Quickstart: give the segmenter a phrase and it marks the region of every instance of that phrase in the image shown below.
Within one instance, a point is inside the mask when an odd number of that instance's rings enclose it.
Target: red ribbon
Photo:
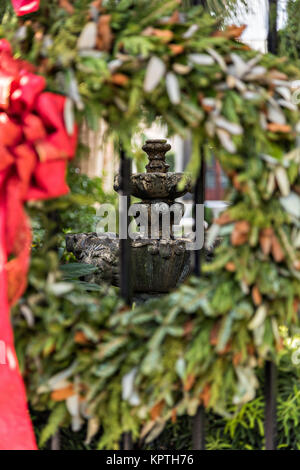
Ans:
[[[17,16],[20,16],[35,12],[39,9],[40,0],[11,0],[12,2],[13,7]]]
[[[46,79],[33,73],[32,66],[25,62],[13,59],[9,43],[3,39],[0,43],[0,349],[5,351],[4,360],[0,356],[0,449],[35,449],[36,446],[27,408],[24,386],[19,371],[13,341],[13,335],[9,317],[9,308],[25,291],[31,243],[31,232],[23,206],[27,200],[57,197],[69,191],[64,178],[68,159],[74,155],[77,141],[77,130],[76,126],[71,134],[67,133],[64,122],[65,97],[44,91]]]

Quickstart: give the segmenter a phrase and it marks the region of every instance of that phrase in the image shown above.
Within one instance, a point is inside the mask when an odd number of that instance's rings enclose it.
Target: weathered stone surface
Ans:
[[[131,195],[140,198],[145,202],[157,199],[170,201],[170,202],[192,190],[191,178],[182,173],[174,173],[168,172],[169,165],[165,162],[165,153],[172,148],[165,140],[147,140],[145,145],[143,146],[143,150],[148,154],[149,162],[146,167],[147,173],[143,173],[133,174],[131,177]],[[118,192],[121,186],[121,180],[120,175],[116,175],[114,183],[114,189]],[[185,181],[184,186],[179,191],[178,184],[183,178]]]
[[[167,141],[163,139],[161,140],[155,139],[157,140],[147,140],[145,144],[143,145],[142,149],[146,152],[148,156],[149,162],[146,167],[147,173],[157,173],[161,172],[163,173],[167,173],[169,166],[165,160],[165,154],[171,149],[171,145],[167,143]]]
[[[132,242],[132,276],[131,281],[134,292],[157,293],[164,293],[168,292],[186,279],[191,270],[191,261],[190,252],[185,249],[185,240],[152,240],[138,239]],[[68,234],[66,240],[66,246],[68,251],[73,252],[76,257],[80,262],[93,265],[98,268],[97,272],[86,278],[88,281],[97,283],[106,282],[110,283],[115,286],[119,286],[119,239],[114,239],[103,236],[97,236],[96,233],[84,234]]]
[[[102,236],[95,233],[83,233],[79,234],[68,234],[66,237],[66,247],[68,251],[73,253],[79,262],[92,265],[98,268],[97,272],[85,278],[85,280],[99,284],[106,282],[117,286],[119,283],[119,240],[117,239],[108,238],[108,236]]]
[[[162,200],[173,201],[178,197],[180,197],[187,193],[192,191],[191,179],[182,173],[139,173],[131,175],[131,195],[140,198],[145,202],[157,199]],[[120,187],[120,176],[116,175],[114,183],[114,187],[115,191],[119,191]],[[178,184],[184,177],[185,183],[183,189],[178,190]]]

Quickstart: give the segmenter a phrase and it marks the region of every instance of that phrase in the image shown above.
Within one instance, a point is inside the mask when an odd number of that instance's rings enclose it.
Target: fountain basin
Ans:
[[[131,176],[131,180],[130,191],[132,195],[145,201],[156,199],[165,200],[173,200],[187,193],[192,191],[192,183],[190,177],[183,173],[173,173],[170,172],[166,173],[138,173]],[[121,180],[120,175],[116,175],[114,183],[114,190],[119,192]],[[183,187],[179,190],[178,185],[183,180]]]
[[[133,292],[138,293],[166,293],[175,288],[188,277],[191,271],[191,258],[190,251],[186,251],[186,244],[191,241],[183,239],[169,240],[137,239],[131,241],[132,271],[131,281]],[[73,253],[78,260],[83,263],[90,264],[98,268],[96,272],[84,279],[98,284],[106,282],[119,287],[119,257],[120,251],[118,238],[110,238],[105,234],[98,235],[95,233],[83,233],[81,234],[68,234],[66,238],[66,247],[68,251]]]

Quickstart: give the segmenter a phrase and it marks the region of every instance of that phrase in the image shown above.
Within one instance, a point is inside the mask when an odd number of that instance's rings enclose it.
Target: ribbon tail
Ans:
[[[0,195],[0,450],[36,450],[37,448],[33,430],[27,406],[25,388],[19,369],[18,363],[14,347],[13,334],[12,328],[10,323],[8,299],[7,298],[7,279],[5,267],[7,258],[5,246],[5,208],[3,195],[3,191]]]
[[[39,8],[40,0],[12,0],[12,5],[14,9],[17,16],[21,16],[32,13],[38,10]]]

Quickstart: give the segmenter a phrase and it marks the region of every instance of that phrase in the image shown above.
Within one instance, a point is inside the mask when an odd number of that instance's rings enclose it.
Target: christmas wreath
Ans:
[[[1,447],[19,449],[23,447],[34,448],[34,441],[25,404],[25,398],[22,381],[18,369],[9,317],[9,307],[16,302],[25,291],[31,244],[31,231],[23,208],[25,201],[56,197],[67,192],[68,188],[65,182],[66,161],[73,156],[76,148],[77,130],[75,124],[67,131],[64,120],[65,97],[44,91],[46,83],[44,78],[34,73],[34,67],[29,63],[13,58],[10,44],[3,38],[0,42],[0,133],[1,143],[0,186],[0,300],[1,307],[0,316],[0,341],[5,347],[5,357],[0,369],[0,400],[1,430]],[[18,425],[15,431],[13,423],[18,416]]]

